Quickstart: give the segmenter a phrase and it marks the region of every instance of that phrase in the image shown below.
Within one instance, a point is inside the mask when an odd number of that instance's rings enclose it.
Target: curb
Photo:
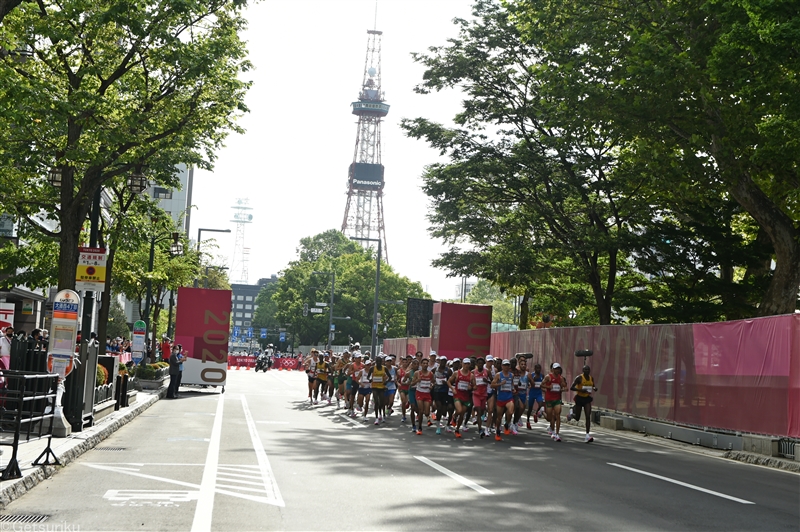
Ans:
[[[21,497],[40,483],[56,474],[59,470],[72,462],[81,455],[95,447],[100,443],[158,401],[166,392],[165,388],[135,406],[129,411],[105,424],[96,432],[89,434],[85,439],[80,437],[91,430],[81,433],[77,433],[72,437],[64,440],[72,440],[75,444],[59,452],[54,451],[61,465],[53,465],[37,466],[25,472],[22,478],[3,483],[4,485],[0,491],[0,510],[4,509],[13,501]]]
[[[750,453],[739,451],[726,451],[723,455],[724,458],[750,464],[758,465],[782,470],[791,472],[800,473],[800,462]]]

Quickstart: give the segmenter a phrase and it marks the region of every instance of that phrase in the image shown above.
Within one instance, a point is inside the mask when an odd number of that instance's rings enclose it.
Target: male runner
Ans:
[[[511,426],[511,430],[512,434],[517,435],[521,417],[525,410],[527,402],[528,377],[527,366],[527,361],[524,355],[517,356],[517,368],[514,373],[515,381],[515,398],[514,421]]]
[[[486,427],[487,435],[494,432],[494,425],[496,405],[496,398],[497,394],[495,389],[491,385],[497,373],[494,363],[494,357],[489,354],[486,358],[486,369],[489,374],[488,380],[489,386],[487,387],[486,422]]]
[[[308,398],[311,403],[314,404],[312,396],[316,387],[316,365],[318,360],[317,355],[317,349],[312,349],[309,355],[304,362],[308,379]]]
[[[509,360],[505,359],[501,362],[502,371],[496,375],[492,383],[492,387],[497,391],[495,430],[496,428],[495,441],[502,441],[500,434],[500,427],[503,420],[503,414],[505,414],[505,428],[504,433],[508,436],[510,423],[513,417],[514,407],[513,392],[514,388],[513,383],[513,375],[511,372],[511,364]]]
[[[561,442],[560,431],[562,403],[562,393],[566,389],[567,385],[566,379],[562,376],[563,369],[559,363],[552,363],[552,372],[545,377],[542,384],[542,389],[544,389],[544,395],[547,418],[550,423],[549,432],[555,441]]]
[[[325,393],[327,386],[327,380],[329,369],[329,364],[325,361],[323,357],[318,357],[318,361],[315,366],[316,374],[316,383],[314,391],[314,404],[318,404],[318,400],[321,394],[322,400],[325,400]]]
[[[362,412],[364,418],[366,418],[368,414],[370,398],[372,393],[369,371],[373,362],[370,358],[366,358],[363,363],[364,364],[362,368],[358,373],[358,378],[354,378],[354,384],[358,381],[358,401],[357,408],[358,412]]]
[[[484,366],[484,357],[478,357],[476,361],[476,368],[473,372],[473,385],[472,398],[473,404],[476,414],[476,419],[480,438],[486,437],[486,432],[482,424],[487,405],[487,391],[489,388],[490,374]]]
[[[412,431],[418,435],[421,435],[421,416],[418,415],[418,404],[416,398],[416,377],[419,370],[419,363],[417,359],[412,359],[410,362],[409,368],[404,377],[404,384],[408,386],[408,400],[412,425]],[[419,429],[416,422],[416,421],[419,420]]]
[[[408,398],[409,384],[405,382],[405,377],[409,369],[409,358],[405,355],[401,355],[400,360],[400,365],[397,370],[397,375],[398,389],[401,401],[401,405],[402,417],[401,422],[407,422],[406,414],[408,407]]]
[[[442,423],[446,418],[446,413],[452,400],[448,393],[448,381],[453,373],[447,366],[447,358],[441,355],[438,359],[438,363],[434,373],[434,381],[432,397],[436,414],[437,425],[436,434],[441,434],[442,430]]]
[[[384,399],[384,409],[385,407],[387,417],[394,414],[393,407],[397,390],[397,369],[394,365],[396,356],[391,353],[385,360],[387,370],[389,377],[388,381],[386,383],[386,387]]]
[[[541,372],[541,364],[537,363],[534,366],[534,372],[529,375],[529,383],[530,387],[528,397],[527,424],[527,428],[531,430],[530,418],[533,410],[534,423],[538,423],[538,409],[544,404],[542,394],[541,385],[544,377]]]
[[[416,386],[416,400],[418,405],[419,421],[419,429],[417,433],[421,435],[422,420],[423,416],[428,416],[428,426],[432,425],[430,418],[430,410],[432,399],[431,392],[434,379],[434,374],[428,370],[428,359],[423,358],[420,371],[415,374],[412,384]]]
[[[593,397],[592,395],[597,389],[590,373],[590,366],[584,365],[582,369],[583,372],[575,378],[570,389],[576,392],[574,399],[575,403],[575,409],[571,409],[567,417],[568,421],[574,418],[579,423],[582,411],[585,412],[586,422],[586,431],[585,442],[589,443],[594,441],[593,437],[590,432],[591,424],[591,414]]]
[[[384,360],[384,356],[377,356],[374,364],[369,368],[368,375],[371,383],[375,416],[375,426],[383,422],[384,408],[383,404],[384,400],[385,384],[388,379],[387,369],[383,364]]]
[[[474,388],[474,378],[471,371],[471,359],[465,358],[462,363],[462,367],[452,375],[448,380],[448,384],[454,395],[455,413],[455,438],[461,438],[461,426],[465,418],[472,406],[472,391]]]

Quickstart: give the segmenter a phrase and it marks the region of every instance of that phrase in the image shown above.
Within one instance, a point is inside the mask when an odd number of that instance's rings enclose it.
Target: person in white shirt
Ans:
[[[10,369],[11,341],[14,336],[14,331],[13,327],[7,327],[4,332],[3,336],[0,339],[0,369]]]

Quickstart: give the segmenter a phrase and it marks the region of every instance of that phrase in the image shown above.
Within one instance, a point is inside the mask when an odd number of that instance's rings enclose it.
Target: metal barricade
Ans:
[[[47,446],[32,465],[60,465],[59,461],[52,450],[51,445],[54,411],[57,395],[58,375],[35,372],[4,370],[1,377],[0,392],[0,447],[11,447],[11,457],[2,470],[0,477],[3,481],[22,477],[18,461],[18,450],[20,442],[26,442],[47,438]]]

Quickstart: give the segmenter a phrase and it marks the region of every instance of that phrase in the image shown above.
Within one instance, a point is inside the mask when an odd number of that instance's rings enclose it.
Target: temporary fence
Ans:
[[[51,448],[51,443],[55,403],[57,395],[58,375],[10,370],[3,370],[0,388],[0,447],[11,447],[11,457],[2,469],[0,480],[8,480],[22,477],[18,461],[18,448],[20,443],[47,438],[47,447],[35,461],[32,465],[61,465]]]
[[[228,369],[241,370],[250,370],[255,368],[257,357],[253,356],[240,356],[228,355]],[[285,357],[273,358],[272,370],[298,370],[302,369],[302,361],[303,360]]]
[[[587,360],[599,389],[594,395],[594,406],[619,412],[691,426],[778,436],[800,437],[800,315],[785,315],[730,322],[668,325],[571,327],[493,333],[489,352],[496,357],[508,358],[517,353],[533,353],[532,362],[540,362],[546,372],[552,362],[560,362],[564,368],[564,375],[569,381],[580,373],[585,359],[574,356],[578,350],[592,350],[594,355]],[[389,340],[384,343],[384,352],[410,352],[412,339],[419,347],[426,338]]]

